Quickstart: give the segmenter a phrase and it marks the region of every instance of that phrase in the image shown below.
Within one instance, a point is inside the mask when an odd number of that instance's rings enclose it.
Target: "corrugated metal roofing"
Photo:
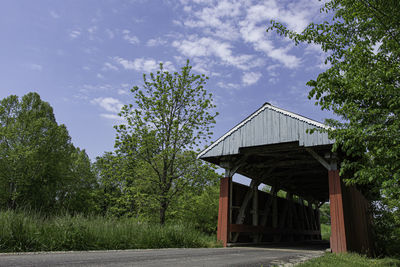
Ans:
[[[256,146],[298,141],[300,146],[304,146],[308,147],[313,146],[334,144],[334,141],[329,139],[327,133],[316,131],[312,134],[305,132],[309,129],[321,128],[328,129],[329,127],[323,124],[291,112],[279,108],[267,103],[228,132],[199,154],[197,158],[203,158],[219,156],[231,155],[239,153],[239,148],[244,147]]]

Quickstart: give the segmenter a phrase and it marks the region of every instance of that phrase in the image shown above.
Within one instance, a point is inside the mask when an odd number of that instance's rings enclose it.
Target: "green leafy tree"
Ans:
[[[73,213],[92,213],[96,212],[97,198],[96,192],[98,185],[94,171],[93,171],[91,162],[85,151],[77,148],[70,154],[71,159],[69,171],[63,174],[62,181],[62,188],[59,193],[58,202],[61,204],[60,209],[72,212]]]
[[[110,152],[106,152],[103,156],[96,158],[95,167],[95,171],[97,174],[97,178],[99,186],[97,194],[99,200],[97,208],[102,215],[120,216],[127,215],[134,209],[129,208],[134,205],[123,205],[127,201],[123,201],[126,184],[125,180],[129,180],[133,173],[126,172],[126,164],[124,164],[123,159]]]
[[[303,42],[319,44],[327,54],[326,63],[330,63],[330,68],[320,74],[316,80],[309,81],[308,85],[312,87],[309,97],[315,98],[322,109],[332,110],[336,114],[340,116],[341,120],[330,119],[326,122],[334,128],[329,131],[329,135],[336,140],[334,150],[340,148],[346,156],[342,164],[342,174],[349,172],[355,176],[350,182],[364,184],[374,182],[382,187],[382,193],[396,202],[391,204],[399,207],[400,191],[400,132],[400,27],[398,16],[400,9],[400,2],[396,0],[389,1],[371,0],[333,0],[328,2],[322,10],[328,12],[333,12],[333,19],[319,24],[311,24],[300,34],[289,30],[279,22],[272,22],[272,28],[276,29],[279,34],[290,37],[296,44]]]
[[[309,98],[315,98],[317,103],[323,109],[330,110],[340,117],[340,121],[332,119],[325,121],[329,125],[334,127],[328,131],[329,136],[337,141],[333,149],[343,153],[343,160],[341,166],[341,175],[346,178],[346,183],[362,185],[372,185],[375,193],[381,196],[379,205],[386,205],[397,218],[392,226],[398,228],[400,224],[400,69],[400,24],[399,20],[400,8],[400,0],[332,0],[326,3],[322,11],[332,15],[329,20],[318,24],[311,23],[302,33],[297,33],[288,29],[278,22],[272,21],[272,26],[268,29],[274,29],[281,35],[291,38],[297,44],[302,42],[318,44],[327,55],[325,62],[329,64],[327,70],[318,75],[317,79],[307,82],[311,88]]]
[[[66,126],[57,124],[52,108],[49,103],[42,101],[38,93],[29,93],[20,98],[12,95],[1,100],[0,107],[0,209],[7,209],[28,208],[47,213],[64,210],[84,212],[91,210],[91,192],[96,183],[95,177],[91,171],[91,163],[84,150],[76,149],[72,144]]]
[[[193,180],[198,181],[188,186],[171,206],[168,212],[169,217],[174,221],[180,221],[184,223],[188,223],[195,227],[201,231],[210,234],[215,234],[217,229],[219,192],[219,181],[220,175],[216,173],[214,168],[208,164],[198,161],[195,162],[200,165],[194,175],[200,178]]]
[[[56,198],[62,183],[62,175],[68,169],[69,156],[73,149],[68,133],[64,125],[57,125],[51,106],[46,102],[42,101],[37,93],[29,93],[20,99],[14,95],[1,100],[0,107],[0,180],[2,193],[0,199],[2,208],[14,209],[27,206],[36,209],[49,210],[54,207]]]
[[[162,63],[156,74],[151,73],[149,78],[143,74],[144,85],[142,89],[136,86],[131,90],[136,103],[123,106],[120,116],[126,119],[126,123],[116,127],[117,133],[116,147],[118,148],[118,153],[134,158],[146,164],[151,170],[153,174],[148,177],[153,191],[153,196],[158,202],[160,224],[164,224],[168,207],[173,199],[180,194],[189,183],[191,179],[184,179],[191,171],[195,157],[186,151],[196,148],[200,142],[209,138],[216,114],[209,112],[215,107],[212,101],[212,95],[207,93],[204,87],[208,78],[203,75],[196,75],[191,73],[191,67],[188,62],[179,72],[171,73],[164,70]]]

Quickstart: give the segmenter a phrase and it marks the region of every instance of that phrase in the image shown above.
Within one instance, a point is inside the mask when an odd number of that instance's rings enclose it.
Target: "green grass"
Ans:
[[[296,266],[301,267],[314,267],[318,266],[323,267],[339,267],[344,266],[349,267],[372,266],[400,266],[400,260],[392,258],[375,259],[367,258],[367,257],[352,253],[340,254],[327,253],[321,257],[312,259]]]
[[[187,225],[179,224],[161,226],[156,224],[144,223],[131,218],[107,218],[96,216],[89,217],[65,215],[46,219],[36,214],[32,214],[24,212],[18,212],[6,211],[0,213],[0,252],[43,251],[84,250],[119,249],[133,249],[183,247],[212,247],[219,246],[215,237],[209,236]]]
[[[330,225],[322,224],[321,225],[321,232],[322,240],[326,240],[329,241],[330,239],[331,231],[331,227]]]

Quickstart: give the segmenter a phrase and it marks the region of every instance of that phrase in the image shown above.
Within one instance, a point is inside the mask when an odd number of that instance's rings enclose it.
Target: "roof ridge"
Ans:
[[[320,128],[329,129],[330,127],[317,121],[313,120],[292,112],[276,107],[267,102],[257,110],[251,114],[246,118],[239,123],[209,146],[201,152],[199,154],[197,157],[198,158],[205,154],[214,147],[229,136],[235,131],[244,125],[249,121],[267,108],[286,115],[293,118],[310,124]]]

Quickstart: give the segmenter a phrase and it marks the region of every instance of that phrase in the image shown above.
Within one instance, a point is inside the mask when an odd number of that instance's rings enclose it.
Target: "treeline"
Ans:
[[[96,185],[96,177],[89,159],[85,151],[74,147],[65,125],[58,125],[55,118],[52,108],[49,103],[42,101],[37,93],[30,93],[20,98],[13,95],[1,100],[0,111],[0,205],[2,210],[9,209],[13,210],[23,208],[35,210],[45,213],[51,213],[62,210],[81,212],[92,210],[92,195]]]
[[[57,123],[51,106],[36,93],[29,93],[21,98],[14,95],[1,99],[0,106],[0,206],[1,211],[12,210],[26,210],[48,216],[63,214],[75,215],[80,214],[110,217],[133,217],[140,221],[164,224],[169,221],[189,223],[204,232],[215,233],[217,222],[218,196],[218,175],[213,167],[196,159],[195,149],[211,134],[210,130],[217,114],[208,113],[214,108],[211,99],[211,95],[206,93],[204,87],[207,77],[191,74],[191,68],[187,62],[180,73],[171,74],[163,70],[162,64],[156,75],[151,74],[149,79],[144,75],[145,84],[142,90],[136,87],[132,88],[133,98],[132,104],[124,106],[120,114],[126,122],[115,127],[117,131],[115,151],[106,152],[92,163],[84,150],[73,145],[65,125]]]

